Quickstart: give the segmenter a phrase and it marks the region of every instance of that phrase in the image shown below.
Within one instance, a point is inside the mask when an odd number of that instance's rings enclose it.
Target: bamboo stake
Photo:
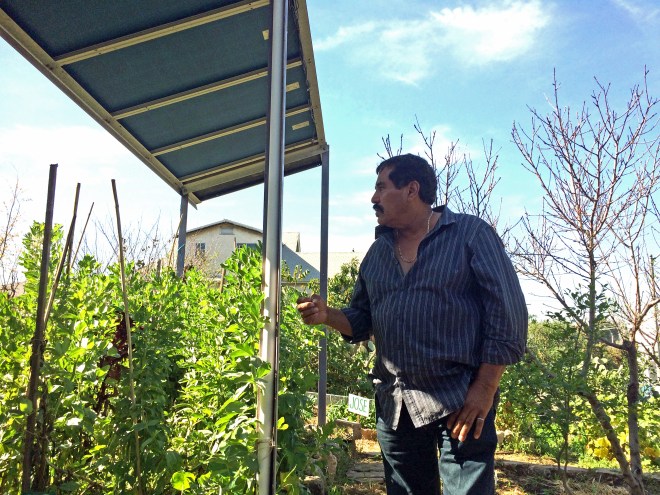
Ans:
[[[87,226],[91,216],[94,205],[94,202],[92,202],[87,218],[82,231],[81,234],[77,247],[72,259],[72,263],[75,263],[78,253],[79,250],[86,231]]]
[[[70,227],[69,233],[67,237],[67,243],[68,247],[67,254],[67,276],[70,275],[71,266],[72,264],[72,250],[73,242],[75,234],[75,227],[77,216],[77,210],[79,195],[80,187],[80,183],[77,183],[76,194],[74,204],[74,210]]]
[[[34,459],[32,461],[33,467],[36,471],[32,485],[32,489],[38,491],[42,491],[46,489],[48,484],[48,471],[47,454],[49,442],[47,428],[47,419],[46,415],[47,409],[47,386],[42,383],[43,389],[39,406],[40,413],[42,417],[41,424],[41,431],[37,440],[36,444],[38,448],[33,454]],[[60,260],[57,267],[51,287],[50,295],[43,315],[44,321],[43,326],[45,335],[50,315],[65,263],[68,256],[71,252],[76,219],[80,188],[80,183],[78,183],[76,189],[72,219]]]
[[[125,267],[123,244],[119,205],[115,179],[111,180],[115,205],[117,224],[117,228],[119,247],[119,258],[124,309],[124,315],[126,328],[129,366],[129,380],[130,398],[132,406],[132,417],[134,427],[138,424],[136,413],[136,401],[134,383],[134,375],[133,360],[132,343],[128,299],[126,284]],[[134,428],[135,441],[136,451],[136,470],[138,495],[143,495],[142,485],[141,464],[140,449],[139,432]]]
[[[21,487],[23,493],[30,491],[31,487],[32,461],[36,424],[37,404],[37,390],[42,359],[43,359],[45,324],[44,312],[46,303],[52,231],[53,216],[57,169],[57,164],[50,164],[43,244],[41,262],[35,333],[32,342],[32,353],[30,359],[30,376],[28,384],[27,398],[33,407],[27,418],[23,449],[23,461]]]
[[[62,254],[54,278],[51,288],[50,295],[44,315],[44,329],[47,325],[50,314],[65,262],[67,258],[67,253],[70,253],[74,234],[80,190],[81,183],[78,183],[76,189],[72,219],[71,222]]]

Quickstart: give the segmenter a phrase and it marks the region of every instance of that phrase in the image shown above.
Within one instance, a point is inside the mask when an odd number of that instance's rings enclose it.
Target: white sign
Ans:
[[[370,416],[370,403],[373,402],[369,399],[358,396],[357,395],[349,394],[348,397],[348,411],[365,416]]]

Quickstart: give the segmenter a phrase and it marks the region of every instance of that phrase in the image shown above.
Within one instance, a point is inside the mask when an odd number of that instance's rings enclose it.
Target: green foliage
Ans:
[[[24,327],[27,319],[25,315],[36,310],[36,306],[25,298],[15,302],[7,297],[5,293],[0,293],[0,393],[2,397],[0,404],[0,493],[9,493],[9,487],[13,480],[20,480],[21,441],[25,426],[25,418],[31,411],[33,405],[23,397],[23,391],[27,389],[28,377],[28,355],[29,341],[24,332],[19,333],[14,329]]]
[[[328,357],[327,372],[328,393],[342,395],[346,395],[350,393],[366,396],[373,396],[373,388],[368,375],[375,355],[373,342],[366,342],[358,345],[347,343],[338,332],[330,330],[327,337],[327,353]],[[328,279],[328,303],[331,307],[340,308],[348,306],[350,302],[359,271],[359,262],[358,258],[353,258],[350,262],[343,264],[338,274]],[[319,289],[317,280],[310,284],[310,291],[318,293]]]
[[[357,422],[364,428],[376,429],[376,419],[375,410],[372,408],[370,416],[359,415],[348,411],[348,404],[344,401],[339,403],[335,403],[329,406],[328,411],[328,421],[334,421],[340,419]]]
[[[29,232],[23,237],[23,249],[19,257],[19,262],[24,271],[24,276],[26,277],[25,286],[26,293],[31,293],[35,297],[37,296],[40,273],[43,239],[45,231],[44,224],[34,222],[31,226]],[[49,265],[49,274],[51,278],[57,264],[62,251],[62,226],[58,224],[53,226],[51,234],[51,242],[52,246]]]
[[[342,265],[338,274],[328,280],[328,301],[331,306],[336,307],[344,307],[349,305],[351,300],[354,287],[358,277],[360,264],[358,258],[353,258],[351,261]]]
[[[529,340],[528,345],[530,352],[537,359],[529,359],[509,368],[503,378],[501,385],[501,402],[497,417],[498,429],[511,431],[513,435],[509,441],[517,449],[537,454],[550,455],[558,462],[565,455],[566,439],[570,436],[575,442],[582,432],[572,427],[579,419],[576,409],[574,378],[580,367],[580,353],[574,338],[575,332],[571,326],[561,321],[540,323],[531,322],[529,326]]]
[[[596,345],[588,352],[588,333],[586,329],[576,327],[566,313],[555,313],[552,320],[542,322],[530,321],[527,360],[507,369],[501,384],[501,401],[497,419],[499,429],[512,431],[512,435],[508,441],[508,448],[549,456],[557,462],[576,462],[588,466],[617,467],[610,445],[582,392],[586,389],[596,392],[628,456],[628,405],[626,400],[629,372],[622,351],[603,345]],[[660,451],[656,448],[660,441],[660,414],[658,410],[658,397],[650,394],[638,405],[641,450],[644,469],[656,470],[660,463]],[[596,316],[597,326],[591,331],[599,339],[606,339],[609,334],[606,315],[615,307],[599,297]],[[576,311],[586,311],[582,304],[575,304]],[[579,303],[583,300],[575,293],[575,299]],[[584,359],[589,359],[588,367],[584,366]]]
[[[59,493],[134,493],[139,481],[146,494],[252,493],[255,489],[256,457],[256,393],[270,367],[258,358],[259,335],[263,327],[260,255],[255,251],[242,247],[226,263],[227,276],[221,292],[196,271],[188,271],[183,281],[170,272],[145,274],[130,263],[126,268],[133,353],[133,373],[136,402],[131,402],[127,339],[119,267],[111,266],[105,273],[94,259],[86,256],[61,282],[49,321],[42,370],[42,389],[37,420],[40,438],[47,439],[50,486]],[[30,340],[34,331],[42,229],[36,224],[25,239],[23,259],[28,279],[26,294],[12,299],[0,293],[0,447],[0,494],[18,495],[25,419],[31,405],[23,396],[27,387]],[[279,466],[282,491],[303,493],[300,481],[307,473],[323,468],[323,458],[312,454],[327,447],[330,430],[304,429],[305,419],[312,415],[312,407],[304,393],[318,378],[305,365],[316,352],[318,331],[302,324],[295,311],[296,294],[286,291],[283,297],[279,410]],[[61,234],[54,235],[53,266],[61,253]],[[140,481],[137,470],[136,431],[139,439]]]

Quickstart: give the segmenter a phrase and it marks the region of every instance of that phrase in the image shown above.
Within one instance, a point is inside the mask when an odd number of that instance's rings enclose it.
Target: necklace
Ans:
[[[405,263],[412,264],[417,261],[417,255],[412,259],[406,259],[403,255],[400,246],[399,238],[398,234],[398,230],[395,230],[397,248],[400,260]],[[432,209],[427,221],[427,230],[425,236],[430,230],[430,222],[433,215],[433,211]]]

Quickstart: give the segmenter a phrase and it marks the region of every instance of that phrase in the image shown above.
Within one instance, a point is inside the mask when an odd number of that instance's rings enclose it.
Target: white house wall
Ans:
[[[186,266],[194,265],[201,268],[205,273],[212,277],[219,277],[221,273],[221,266],[224,261],[231,256],[236,246],[243,244],[256,244],[262,241],[262,231],[240,224],[225,220],[214,224],[188,231],[187,235],[186,258]],[[296,232],[284,232],[283,237],[283,243],[286,247],[283,251],[283,259],[292,272],[295,268],[295,264],[302,267],[304,271],[309,271],[309,276],[305,279],[318,278],[320,267],[320,252],[300,252],[300,234]],[[328,257],[328,276],[332,277],[339,273],[342,265],[356,258],[361,261],[366,253],[358,252],[329,252]],[[205,253],[203,258],[196,255],[196,246],[201,243],[205,244]]]
[[[203,271],[212,276],[220,273],[222,263],[231,256],[236,246],[243,244],[255,244],[261,241],[262,237],[260,232],[253,231],[234,225],[223,225],[221,224],[188,233],[187,237],[186,260],[186,265],[194,264],[201,267]],[[203,258],[196,255],[198,250],[197,247],[201,242],[205,246]]]

